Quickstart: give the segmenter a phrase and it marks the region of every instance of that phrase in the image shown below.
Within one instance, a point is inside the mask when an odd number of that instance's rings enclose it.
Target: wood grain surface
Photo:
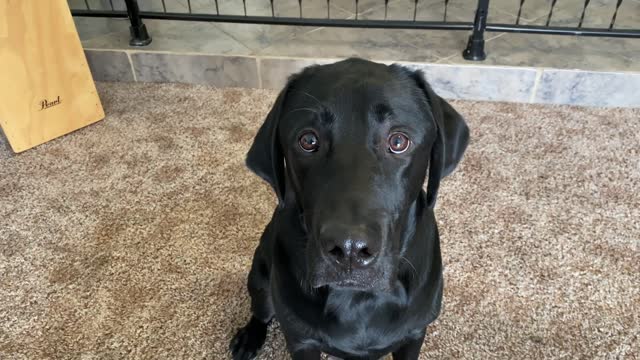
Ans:
[[[104,112],[99,98],[66,0],[0,0],[0,124],[15,153],[23,151],[73,131],[104,118]]]

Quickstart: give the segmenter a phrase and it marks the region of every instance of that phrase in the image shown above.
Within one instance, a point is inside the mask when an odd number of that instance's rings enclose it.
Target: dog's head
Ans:
[[[423,210],[434,206],[441,178],[451,173],[461,159],[468,142],[469,132],[463,118],[445,101],[434,93],[421,74],[397,65],[388,66],[358,59],[351,59],[328,65],[310,67],[292,77],[280,94],[257,135],[247,157],[247,166],[271,185],[277,194],[281,207],[297,207],[301,214],[301,222],[308,235],[305,250],[306,261],[312,286],[330,286],[366,289],[388,287],[394,276],[407,241],[415,231],[419,215]],[[422,191],[428,173],[427,192]]]

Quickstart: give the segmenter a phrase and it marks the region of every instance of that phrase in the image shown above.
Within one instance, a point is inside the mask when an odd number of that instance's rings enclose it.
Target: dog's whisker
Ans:
[[[299,92],[311,98],[317,102],[319,104],[317,105],[323,106],[321,101],[319,99],[307,92],[302,90],[296,90]]]
[[[316,109],[310,108],[298,108],[290,111],[286,114],[284,115],[286,116],[290,115],[292,113],[299,111],[309,111],[315,114],[317,114],[320,112]]]
[[[414,277],[418,277],[418,275],[417,271],[415,267],[406,257],[402,256],[400,256],[400,259],[405,261],[412,269],[413,271],[413,275]]]

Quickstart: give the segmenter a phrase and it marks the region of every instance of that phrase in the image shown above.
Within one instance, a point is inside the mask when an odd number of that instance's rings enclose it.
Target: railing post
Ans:
[[[463,58],[467,60],[480,61],[484,60],[486,58],[486,54],[484,50],[484,34],[486,27],[487,18],[488,14],[489,0],[478,0],[478,4],[474,21],[473,32],[469,39],[466,49],[463,52]]]
[[[130,20],[131,24],[130,29],[131,38],[129,44],[132,46],[145,46],[151,43],[152,39],[149,35],[145,25],[142,20],[140,16],[140,12],[137,0],[125,0],[128,16]]]

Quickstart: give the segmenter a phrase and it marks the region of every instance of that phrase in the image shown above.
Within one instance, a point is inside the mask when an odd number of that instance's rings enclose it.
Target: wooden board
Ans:
[[[95,122],[104,118],[104,113],[66,0],[0,0],[0,124],[14,152],[20,152]]]

